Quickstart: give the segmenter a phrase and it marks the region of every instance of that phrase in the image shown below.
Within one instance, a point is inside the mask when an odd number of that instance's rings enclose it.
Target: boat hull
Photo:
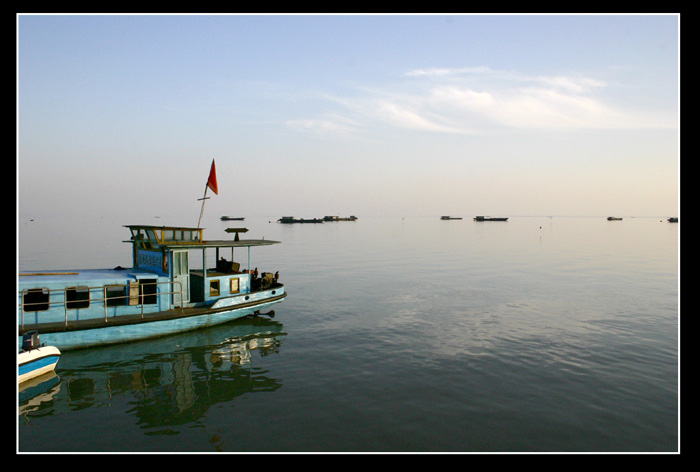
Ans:
[[[196,310],[195,314],[174,315],[170,317],[154,317],[136,320],[132,323],[124,322],[115,322],[105,323],[100,326],[81,329],[73,329],[42,331],[40,327],[42,341],[63,350],[70,350],[130,342],[205,328],[228,322],[256,313],[282,301],[286,296],[286,292],[275,297],[258,300],[244,306],[224,306],[220,303],[213,306],[208,310]],[[18,340],[22,343],[22,335]]]
[[[21,351],[18,356],[18,382],[22,383],[54,370],[60,358],[61,354],[60,350],[56,347],[52,345],[41,347],[27,351]]]

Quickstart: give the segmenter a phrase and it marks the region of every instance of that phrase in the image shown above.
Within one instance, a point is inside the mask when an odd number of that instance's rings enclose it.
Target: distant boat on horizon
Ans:
[[[352,215],[349,217],[329,216],[324,216],[323,221],[327,221],[331,222],[336,221],[356,221],[358,218],[356,216]]]
[[[291,216],[284,216],[277,221],[280,223],[286,224],[299,223],[323,223],[323,219],[318,218],[308,219],[297,219]]]
[[[245,217],[236,217],[226,216],[222,216],[220,219],[223,221],[233,221],[235,220],[240,221],[245,220]]]
[[[608,221],[619,221],[623,219],[624,218],[618,217],[612,217],[612,216],[607,218]]]
[[[442,216],[441,216],[441,220],[461,220],[464,218],[460,217]]]
[[[496,217],[480,216],[476,216],[475,218],[474,216],[474,221],[506,221],[509,219],[506,217]]]

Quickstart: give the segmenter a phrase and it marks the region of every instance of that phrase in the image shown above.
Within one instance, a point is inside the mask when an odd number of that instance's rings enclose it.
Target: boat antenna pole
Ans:
[[[210,197],[207,197],[207,191],[210,187],[214,193],[218,195],[218,185],[216,175],[215,161],[213,158],[212,162],[209,176],[206,184],[203,198],[197,200],[202,200],[202,205],[199,219],[198,223],[197,228],[200,228],[202,218],[204,209],[204,205],[206,201]]]
[[[208,188],[208,184],[205,188],[204,196],[202,198],[198,199],[198,201],[202,201],[202,204],[199,218],[197,228],[200,228],[201,222],[202,216],[203,218],[204,205],[206,201],[207,200],[211,198],[206,196]]]

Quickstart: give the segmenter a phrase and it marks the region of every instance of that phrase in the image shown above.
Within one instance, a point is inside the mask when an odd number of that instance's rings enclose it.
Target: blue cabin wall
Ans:
[[[135,268],[137,268],[162,275],[168,275],[169,267],[167,253],[160,250],[149,250],[139,249],[135,247],[134,252],[133,264]]]
[[[213,272],[208,272],[206,279],[203,275],[201,271],[191,271],[190,276],[192,302],[201,302],[205,305],[210,305],[222,297],[226,297],[250,293],[251,289],[251,275],[246,273],[230,274],[225,275]],[[219,287],[218,294],[212,293],[212,282],[218,282]],[[231,280],[238,280],[238,291],[232,291]]]
[[[101,319],[120,315],[156,312],[170,309],[171,295],[160,293],[171,291],[168,277],[149,272],[132,270],[104,270],[82,271],[75,275],[20,276],[18,287],[18,323],[28,324],[51,323],[55,322],[74,321],[89,319]],[[41,311],[23,311],[24,292],[30,289],[49,289],[49,308]],[[66,289],[77,288],[82,289],[88,287],[90,292],[89,306],[82,308],[67,308],[65,304],[67,300]],[[104,286],[125,287],[124,294],[127,298],[122,301],[115,301],[118,305],[104,307]],[[147,301],[154,302],[141,305],[135,282],[149,282],[152,281],[158,283],[158,293],[146,297]],[[114,294],[118,294],[121,290],[117,288]],[[78,306],[81,302],[72,302]]]

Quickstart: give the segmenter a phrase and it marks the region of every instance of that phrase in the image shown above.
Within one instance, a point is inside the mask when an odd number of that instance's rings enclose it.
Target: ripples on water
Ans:
[[[318,225],[279,225],[262,218],[245,220],[251,235],[284,242],[252,256],[261,270],[279,270],[290,296],[276,308],[275,320],[242,320],[208,330],[127,345],[67,353],[60,362],[49,393],[20,402],[19,449],[70,451],[398,451],[524,451],[676,451],[678,447],[678,226],[647,217],[607,223],[604,218],[512,218],[507,222],[442,221],[437,218],[372,218]],[[20,228],[20,268],[73,268],[74,248],[57,240],[50,267],[33,257],[42,240],[34,229]],[[108,244],[108,250],[95,255],[96,267],[129,266],[127,244]],[[104,225],[102,241],[124,240],[122,224]],[[207,235],[218,239],[226,224],[210,220]]]

